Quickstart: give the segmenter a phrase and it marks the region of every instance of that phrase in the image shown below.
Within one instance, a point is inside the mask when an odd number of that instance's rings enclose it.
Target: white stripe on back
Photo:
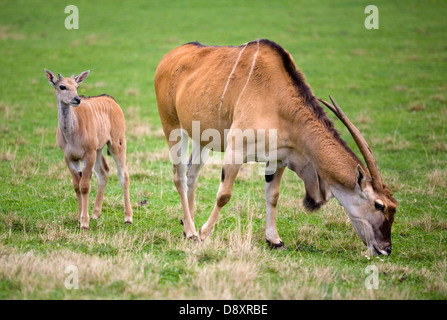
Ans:
[[[240,51],[234,66],[227,80],[227,82],[224,89],[223,94],[222,94],[220,103],[219,108],[219,112],[220,114],[220,110],[223,103],[224,97],[231,79],[232,76],[237,66],[243,52],[246,49],[247,45],[246,43],[245,45]]]
[[[257,50],[254,55],[252,63],[247,80],[244,87],[243,88],[235,105],[237,105],[241,97],[247,86],[253,71],[257,57],[259,50],[259,38],[257,41]]]

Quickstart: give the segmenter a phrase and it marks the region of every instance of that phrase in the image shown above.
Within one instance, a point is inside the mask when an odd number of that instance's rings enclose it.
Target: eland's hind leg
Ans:
[[[171,157],[173,163],[174,183],[179,194],[181,201],[183,216],[182,220],[183,224],[183,234],[189,239],[198,239],[198,236],[194,226],[193,218],[190,212],[190,207],[188,199],[187,167],[188,159],[188,134],[183,130],[178,128],[168,132],[170,132],[168,141]],[[174,135],[176,138],[172,139]]]
[[[130,201],[129,187],[130,185],[129,175],[126,166],[126,142],[124,136],[113,143],[109,143],[108,147],[110,153],[114,160],[116,164],[118,177],[123,190],[124,198],[124,202],[125,224],[132,224],[133,220],[133,214]]]
[[[190,215],[193,222],[194,222],[194,211],[195,193],[197,186],[197,181],[199,177],[201,170],[205,164],[209,156],[210,149],[206,148],[202,146],[193,140],[192,145],[192,151],[188,165],[187,178],[187,195]]]
[[[109,170],[109,168],[106,162],[101,149],[97,151],[96,161],[94,166],[94,170],[97,177],[97,194],[92,214],[91,219],[98,219],[100,216],[102,211],[102,207],[107,181]]]

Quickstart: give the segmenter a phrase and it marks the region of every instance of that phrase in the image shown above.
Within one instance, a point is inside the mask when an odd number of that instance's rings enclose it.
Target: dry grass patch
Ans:
[[[50,166],[49,166],[48,170],[45,174],[47,178],[56,179],[64,181],[64,185],[66,182],[68,186],[71,180],[71,175],[64,160],[62,154],[61,157],[60,161],[54,163]]]
[[[16,105],[11,105],[7,103],[3,102],[0,102],[0,115],[1,115],[0,119],[6,123],[15,121],[19,121],[23,117],[24,111],[20,106]],[[7,126],[3,125],[2,126],[2,127],[7,128]]]
[[[407,186],[401,182],[401,177],[396,172],[392,175],[388,174],[383,176],[384,181],[392,191],[392,192],[396,194],[397,193],[404,189]]]
[[[12,32],[10,29],[11,29],[11,26],[7,25],[5,26],[1,26],[0,29],[0,40],[5,40],[9,39],[18,40],[22,40],[26,38],[25,34]]]
[[[447,170],[443,169],[435,168],[435,169],[428,173],[425,179],[426,183],[423,187],[419,187],[417,190],[423,194],[433,195],[437,193],[438,188],[447,188]]]
[[[130,106],[124,109],[126,121],[126,134],[129,140],[132,139],[137,139],[143,137],[148,137],[156,139],[164,139],[164,132],[160,126],[154,127],[148,122],[141,119],[141,106]]]
[[[12,179],[8,181],[13,185],[19,185],[23,183],[25,179],[35,175],[39,174],[42,160],[40,155],[28,155],[23,158],[19,159],[13,159],[8,162],[10,168],[12,172]]]
[[[127,139],[134,139],[146,136],[150,136],[152,132],[152,129],[150,125],[146,123],[140,123],[130,126],[128,126],[127,131],[127,135],[129,138]]]
[[[363,48],[358,48],[351,51],[352,56],[353,55],[358,56],[363,56],[367,53],[366,52]]]
[[[436,141],[431,145],[431,149],[435,152],[447,152],[447,142],[440,140],[442,141]]]
[[[411,102],[409,106],[410,111],[414,112],[418,112],[422,111],[426,109],[426,103],[418,101],[413,101],[415,102]]]
[[[394,91],[401,92],[406,92],[408,90],[406,86],[404,85],[396,85],[393,87]]]
[[[427,285],[425,289],[428,292],[432,291],[433,292],[441,292],[445,295],[447,295],[447,259],[444,258],[443,260],[439,260],[434,262],[432,269],[423,268],[421,272],[420,272],[422,276],[429,278],[434,280]]]
[[[100,36],[96,34],[90,34],[85,37],[85,41],[86,45],[93,45],[97,44],[99,39],[100,39]]]
[[[246,299],[250,297],[250,299],[266,299],[265,290],[255,281],[259,276],[258,266],[253,262],[237,260],[231,261],[224,260],[214,264],[207,265],[197,269],[193,281],[193,286],[197,288],[199,299]]]
[[[434,217],[428,213],[424,212],[419,218],[406,222],[406,225],[410,228],[421,228],[425,230],[427,232],[431,232],[436,229],[441,230],[447,230],[447,220],[441,219]]]
[[[138,97],[140,94],[140,90],[136,88],[129,88],[125,90],[125,95],[130,96],[134,96]]]
[[[355,123],[359,125],[370,125],[374,123],[372,119],[366,114],[362,112],[362,113],[355,117]]]
[[[436,168],[427,175],[427,182],[429,186],[436,188],[438,187],[447,188],[447,170],[443,169]]]
[[[393,151],[397,151],[404,150],[411,147],[411,143],[407,140],[401,136],[396,133],[395,131],[393,135],[387,135],[383,138],[372,137],[370,138],[372,146],[373,145],[378,144],[382,144],[385,148]]]
[[[13,249],[2,247],[0,258],[0,279],[6,279],[16,287],[16,293],[20,299],[33,299],[37,297],[44,297],[49,298],[53,291],[59,290],[61,296],[67,298],[79,295],[84,298],[93,298],[96,292],[106,290],[117,295],[118,290],[122,299],[131,295],[137,295],[141,297],[148,297],[161,298],[160,291],[157,287],[158,283],[154,283],[152,277],[145,277],[144,266],[150,266],[155,269],[160,269],[158,261],[151,255],[144,255],[140,261],[140,265],[136,265],[128,255],[121,255],[114,257],[102,257],[63,250],[49,252],[44,256],[32,251],[20,253]],[[75,268],[78,281],[79,289],[70,289],[73,280],[68,277],[74,271],[68,272],[66,268],[71,266]]]
[[[408,57],[407,60],[410,61],[419,61],[421,59],[420,56],[416,55],[412,55]]]
[[[437,94],[432,96],[429,98],[433,101],[437,101],[443,103],[447,102],[446,101],[446,99],[444,95],[442,94]]]
[[[6,145],[7,144],[3,143],[2,149],[0,152],[0,161],[7,161],[11,162],[15,160],[16,158],[17,153],[18,149],[18,145],[17,144],[14,148],[10,147],[6,147]]]
[[[137,171],[146,172],[147,174],[147,164],[154,162],[170,162],[170,153],[168,148],[164,148],[162,149],[158,149],[150,151],[138,151],[133,153],[131,159],[132,160],[131,165],[133,172]],[[172,170],[171,173],[172,176]]]

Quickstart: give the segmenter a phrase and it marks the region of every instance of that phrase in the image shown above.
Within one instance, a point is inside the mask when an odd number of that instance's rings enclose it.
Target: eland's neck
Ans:
[[[310,161],[315,165],[321,178],[325,179],[330,185],[340,185],[348,189],[353,189],[355,185],[355,178],[357,170],[357,166],[362,163],[355,154],[341,138],[335,130],[331,130],[319,123],[316,128],[306,128],[306,132],[312,132],[312,134],[308,134],[302,142],[303,148]]]

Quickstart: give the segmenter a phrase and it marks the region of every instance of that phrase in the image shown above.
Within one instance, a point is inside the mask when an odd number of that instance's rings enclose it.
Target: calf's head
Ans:
[[[44,69],[49,82],[55,90],[57,100],[65,104],[74,106],[76,107],[80,105],[81,101],[80,97],[78,95],[77,90],[80,83],[83,82],[88,75],[90,71],[85,71],[75,77],[73,73],[71,77],[64,77],[59,73],[57,78],[50,70]]]

